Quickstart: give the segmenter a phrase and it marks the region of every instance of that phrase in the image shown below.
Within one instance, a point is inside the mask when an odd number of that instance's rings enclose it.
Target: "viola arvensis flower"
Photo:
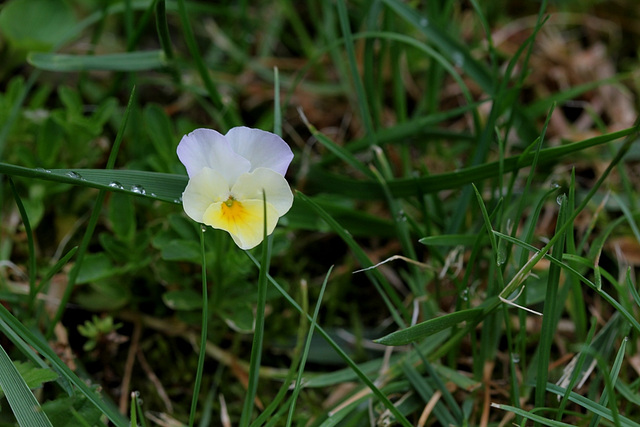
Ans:
[[[234,127],[225,136],[211,129],[197,129],[182,138],[177,149],[178,157],[186,168],[189,180],[183,194],[183,206],[187,215],[197,222],[228,232],[239,247],[246,250],[255,247],[264,239],[264,214],[263,191],[266,199],[266,223],[268,235],[272,233],[278,221],[292,206],[293,194],[284,176],[293,156],[291,149],[279,136],[265,131],[243,127]]]

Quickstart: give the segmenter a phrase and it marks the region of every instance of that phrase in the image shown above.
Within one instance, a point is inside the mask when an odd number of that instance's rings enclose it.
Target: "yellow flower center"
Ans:
[[[222,203],[221,208],[221,219],[229,224],[241,224],[246,222],[248,213],[242,203],[230,196],[226,201]]]

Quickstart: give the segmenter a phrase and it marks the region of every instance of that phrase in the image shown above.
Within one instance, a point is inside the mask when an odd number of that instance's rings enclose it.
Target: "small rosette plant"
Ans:
[[[177,148],[177,154],[187,171],[189,181],[183,193],[183,206],[187,215],[195,221],[228,232],[239,247],[245,250],[255,247],[263,240],[265,219],[264,215],[266,198],[266,231],[268,236],[272,233],[278,221],[292,206],[293,194],[284,176],[293,156],[292,151],[283,139],[270,132],[244,127],[234,127],[225,136],[211,129],[197,129],[183,137]]]

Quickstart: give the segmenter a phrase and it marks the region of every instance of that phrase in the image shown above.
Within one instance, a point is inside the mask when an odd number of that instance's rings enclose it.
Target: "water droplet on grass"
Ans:
[[[83,179],[81,175],[78,173],[73,171],[69,171],[65,173],[67,174],[66,175],[71,178],[76,179]]]
[[[117,181],[113,181],[108,184],[110,186],[108,187],[119,189],[124,189],[124,186],[120,183]]]
[[[516,364],[520,362],[520,355],[517,353],[512,353],[511,355],[511,359],[514,364]]]
[[[139,185],[136,184],[131,187],[131,191],[137,194],[146,195],[146,191],[143,186]]]

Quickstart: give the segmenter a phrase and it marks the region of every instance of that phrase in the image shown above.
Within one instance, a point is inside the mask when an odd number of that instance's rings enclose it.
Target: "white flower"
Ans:
[[[236,244],[242,249],[250,249],[256,246],[264,239],[264,214],[263,191],[266,198],[266,222],[268,235],[272,233],[279,218],[289,210],[293,202],[293,194],[284,176],[293,156],[291,149],[279,136],[265,131],[236,126],[225,135],[209,129],[197,129],[182,138],[177,149],[178,157],[186,168],[189,180],[183,194],[183,206],[187,215],[195,221],[229,232]]]

